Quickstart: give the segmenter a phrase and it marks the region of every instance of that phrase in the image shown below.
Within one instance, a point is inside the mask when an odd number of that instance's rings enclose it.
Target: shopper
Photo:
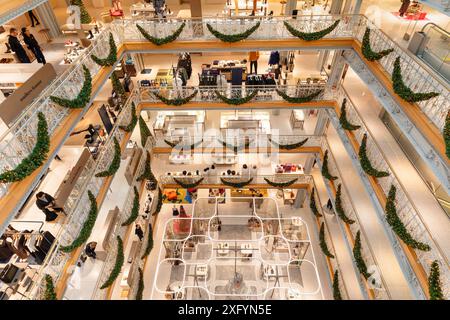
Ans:
[[[174,205],[172,209],[173,216],[178,216],[179,214],[179,212],[175,205]]]
[[[246,178],[250,177],[249,176],[249,172],[250,172],[248,167],[247,164],[244,164],[242,168],[241,175]]]
[[[254,74],[255,73],[256,74],[258,73],[257,69],[258,65],[257,62],[259,58],[259,52],[257,51],[253,51],[249,53],[250,69],[250,73],[253,73],[253,66],[255,70]]]
[[[210,181],[212,183],[217,183],[217,171],[215,167],[215,165],[212,165],[209,171]]]
[[[136,224],[135,231],[135,233],[138,237],[140,241],[142,241],[144,237],[144,233],[140,225],[138,224]]]
[[[35,38],[29,31],[27,28],[23,27],[22,30],[22,34],[24,41],[28,48],[32,51],[36,58],[38,62],[39,63],[46,64],[46,60],[42,52],[42,50]]]
[[[85,250],[85,252],[87,256],[92,258],[95,259],[96,259],[96,253],[95,251],[97,243],[95,242],[90,242],[86,245]]]
[[[100,125],[94,126],[91,124],[90,123],[87,129],[72,132],[70,135],[71,136],[84,132],[88,131],[88,135],[87,133],[84,138],[88,141],[86,142],[90,144],[93,143],[95,140],[95,136],[99,135],[98,134],[98,130],[100,129]]]
[[[35,26],[35,22],[36,22],[36,26],[39,25],[40,25],[40,23],[36,16],[34,14],[32,10],[29,10],[28,13],[29,16],[31,21],[31,27],[34,27]]]
[[[8,40],[8,44],[9,44],[11,50],[16,54],[18,58],[21,63],[32,63],[27,55],[25,50],[22,46],[18,38],[17,39],[18,33],[16,28],[11,28],[9,32],[10,32]]]
[[[45,220],[49,222],[54,220],[58,217],[58,213],[63,212],[64,212],[64,209],[60,207],[56,206],[56,203],[54,198],[50,195],[46,193],[41,191],[36,194],[36,204],[39,209],[45,214],[46,218]]]
[[[327,203],[326,208],[331,211],[333,207],[331,199],[328,199]]]
[[[257,166],[255,165],[254,164],[250,170],[250,176],[251,178],[255,178],[257,175]]]

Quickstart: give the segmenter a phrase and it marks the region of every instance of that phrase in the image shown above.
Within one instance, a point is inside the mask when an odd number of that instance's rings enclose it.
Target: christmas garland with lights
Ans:
[[[146,154],[146,158],[144,167],[144,171],[137,179],[137,181],[147,180],[150,181],[155,187],[157,184],[157,180],[153,173],[151,169],[151,165],[150,161],[151,159],[149,151],[147,149]]]
[[[232,105],[239,105],[244,104],[249,102],[258,94],[258,90],[256,89],[246,96],[245,97],[235,98],[228,98],[220,93],[218,90],[215,90],[215,93],[218,98],[227,104]]]
[[[406,86],[403,80],[400,61],[400,57],[397,57],[394,63],[394,66],[392,74],[392,79],[394,92],[398,95],[404,100],[411,103],[428,100],[439,95],[439,93],[435,92],[421,93],[417,93],[413,92],[410,88]]]
[[[332,176],[329,171],[328,166],[328,150],[326,150],[324,155],[322,167],[321,172],[323,176],[324,177],[330,181],[336,180],[339,177],[335,176]]]
[[[114,148],[114,155],[112,160],[107,170],[100,172],[95,175],[97,177],[106,177],[114,175],[118,170],[120,168],[121,156],[121,148],[119,143],[115,136],[114,138],[113,136]]]
[[[132,223],[138,218],[139,214],[140,205],[139,198],[139,194],[138,190],[136,186],[134,186],[134,193],[133,206],[131,210],[131,213],[127,220],[122,223],[121,226],[128,226]]]
[[[315,194],[315,188],[312,188],[312,190],[310,196],[310,205],[309,203],[310,208],[315,216],[318,217],[322,217],[322,215],[317,208],[317,207],[314,194]]]
[[[175,41],[179,36],[182,32],[186,24],[184,21],[174,32],[170,35],[166,37],[162,38],[153,37],[139,25],[137,23],[136,26],[137,28],[144,37],[145,38],[150,42],[158,46],[166,44]]]
[[[157,215],[161,210],[163,202],[163,194],[161,188],[158,187],[157,205],[154,212],[153,211],[152,215]]]
[[[353,255],[358,269],[365,279],[367,280],[371,275],[367,270],[367,266],[362,256],[361,249],[361,245],[360,232],[358,229],[356,236],[354,245],[353,250]]]
[[[450,110],[449,110],[446,117],[445,124],[443,132],[444,139],[446,147],[446,154],[449,159],[450,159]]]
[[[265,178],[263,179],[267,182],[266,183],[274,187],[279,188],[286,188],[290,186],[295,183],[298,179],[299,178],[295,178],[286,182],[275,182],[271,181],[267,178]]]
[[[148,231],[148,235],[146,247],[144,252],[141,258],[142,259],[143,259],[148,256],[153,248],[153,237],[152,226],[150,223],[148,226],[149,230]]]
[[[141,140],[141,144],[143,148],[145,148],[147,140],[150,137],[152,137],[152,135],[142,116],[139,116],[139,124]]]
[[[291,150],[299,148],[305,144],[309,139],[310,138],[305,138],[305,139],[299,142],[291,144],[286,144],[284,145],[274,141],[270,138],[268,138],[269,142],[270,142],[276,146],[280,149],[285,150]]]
[[[248,179],[250,180],[239,182],[232,182],[227,180],[223,178],[220,178],[221,182],[225,185],[230,186],[237,189],[242,188],[247,185],[251,183],[253,180],[253,178]]]
[[[335,208],[337,213],[341,220],[348,224],[353,224],[355,221],[349,218],[346,214],[344,209],[342,205],[342,201],[341,196],[342,196],[341,191],[341,184],[339,184],[337,188],[335,202]]]
[[[442,288],[440,277],[440,272],[439,265],[437,260],[434,260],[431,265],[430,272],[428,278],[428,289],[430,297],[430,300],[445,300]]]
[[[284,25],[289,32],[294,36],[299,38],[302,40],[309,41],[318,40],[322,38],[333,31],[337,26],[339,24],[340,20],[336,20],[332,25],[322,30],[315,32],[308,33],[306,32],[302,32],[297,30],[291,25],[286,21],[284,21]]]
[[[243,145],[235,146],[224,141],[220,139],[217,140],[225,147],[234,151],[235,152],[242,151],[240,150],[247,149],[249,147],[251,142],[250,141],[246,141]]]
[[[362,140],[360,148],[358,153],[361,166],[364,172],[369,175],[373,177],[378,178],[386,177],[390,175],[389,172],[381,171],[378,170],[374,168],[373,167],[367,155],[367,134],[364,134]]]
[[[215,29],[208,23],[206,25],[208,29],[211,33],[213,35],[220,40],[224,42],[232,43],[237,42],[243,40],[247,38],[259,28],[261,24],[259,20],[254,26],[241,33],[233,34],[224,34],[220,32]]]
[[[182,188],[187,189],[194,188],[201,184],[201,183],[204,179],[205,178],[201,178],[195,182],[191,183],[185,183],[179,179],[178,179],[174,177],[173,180],[174,180],[176,184],[180,185]]]
[[[88,195],[90,202],[90,210],[86,219],[77,237],[73,240],[71,244],[67,246],[62,246],[59,248],[62,252],[69,253],[73,251],[82,245],[87,241],[91,234],[95,224],[98,214],[98,208],[95,196],[93,194],[89,189],[88,191]]]
[[[342,300],[342,296],[340,290],[339,279],[338,274],[339,274],[338,270],[336,270],[333,277],[333,296],[334,300]]]
[[[324,255],[325,255],[330,258],[334,258],[334,255],[330,252],[327,244],[325,239],[325,235],[324,222],[322,222],[321,225],[319,233],[319,238],[320,246]]]
[[[37,132],[36,143],[33,149],[30,154],[19,163],[14,169],[6,171],[0,174],[0,183],[8,183],[20,181],[24,179],[28,176],[32,174],[35,170],[41,166],[47,158],[49,152],[50,146],[50,138],[48,132],[48,127],[47,122],[43,113],[39,111],[38,116]]]
[[[345,98],[344,97],[341,108],[341,112],[339,120],[340,124],[342,128],[349,131],[353,131],[358,129],[362,126],[352,124],[347,120],[346,111],[346,105],[347,99]]]
[[[154,96],[165,104],[167,105],[171,105],[178,106],[183,105],[187,103],[191,100],[197,95],[198,91],[199,90],[194,90],[194,92],[188,96],[183,98],[179,97],[179,98],[170,99],[166,98],[158,93],[153,93]]]
[[[61,98],[54,96],[50,96],[50,100],[55,103],[63,107],[72,109],[83,108],[90,101],[92,90],[92,78],[89,69],[84,65],[82,65],[83,70],[84,74],[84,80],[83,85],[81,89],[76,98],[72,99]]]
[[[144,283],[144,278],[143,271],[139,266],[138,270],[139,274],[139,278],[138,287],[135,300],[141,300],[143,299]]]
[[[125,94],[125,90],[120,80],[117,76],[115,72],[113,72],[110,77],[111,82],[114,92],[118,95],[122,97],[124,97],[126,93]]]
[[[131,110],[131,119],[129,124],[125,126],[120,126],[118,127],[126,132],[132,132],[134,129],[138,121],[138,118],[136,114],[136,109],[134,103],[132,103]]]
[[[324,90],[318,90],[308,95],[299,97],[292,97],[288,95],[284,92],[280,90],[276,89],[277,94],[283,98],[283,100],[284,100],[290,103],[304,103],[312,101],[315,98],[320,95],[323,91]]]
[[[43,298],[43,300],[57,300],[57,293],[56,295],[53,279],[50,275],[46,274],[45,277],[45,282],[46,286]]]
[[[186,145],[179,145],[180,142],[176,143],[163,139],[165,140],[163,141],[171,147],[178,150],[186,150],[188,149],[192,150],[194,149],[203,143],[203,139],[200,140],[188,146]]]
[[[117,236],[118,247],[117,251],[116,260],[113,268],[108,278],[100,288],[101,289],[105,289],[111,286],[119,275],[121,271],[124,261],[123,242],[120,236]]]
[[[392,228],[395,233],[405,244],[414,249],[417,249],[423,251],[427,251],[431,250],[430,245],[417,241],[413,237],[408,231],[398,215],[395,204],[396,194],[396,189],[394,185],[391,185],[388,195],[385,209],[386,215],[386,219],[388,223]]]
[[[362,53],[365,58],[370,61],[376,61],[381,59],[389,54],[395,50],[392,48],[380,51],[381,52],[375,52],[371,49],[370,40],[370,34],[371,30],[367,27],[364,34],[362,42]]]
[[[76,6],[78,6],[80,10],[80,22],[83,24],[87,24],[91,23],[92,19],[87,10],[82,0],[70,0],[70,4]]]
[[[105,58],[99,58],[95,55],[91,53],[91,59],[96,63],[101,66],[113,66],[114,64],[117,60],[117,48],[112,34],[110,31],[109,36],[109,44],[110,48],[109,55]]]

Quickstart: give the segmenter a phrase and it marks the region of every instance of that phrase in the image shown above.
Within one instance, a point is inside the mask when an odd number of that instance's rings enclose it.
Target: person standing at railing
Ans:
[[[39,63],[46,64],[46,60],[42,52],[42,50],[35,38],[29,31],[26,27],[23,27],[21,31],[22,31],[22,34],[24,41],[28,48],[32,51],[36,58],[38,62]]]
[[[9,32],[8,44],[9,44],[11,50],[16,54],[18,58],[21,63],[31,63],[31,62],[19,40],[17,37],[18,33],[16,28],[11,28]]]

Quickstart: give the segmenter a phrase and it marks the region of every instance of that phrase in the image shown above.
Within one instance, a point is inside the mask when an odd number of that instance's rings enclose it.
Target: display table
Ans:
[[[208,268],[207,264],[197,264],[195,268],[195,273],[198,277],[205,278],[207,277],[208,273]]]
[[[141,3],[137,3],[130,6],[130,12],[132,16],[140,15],[141,14],[145,14],[156,13],[156,11],[153,5],[154,4]]]
[[[249,243],[243,243],[245,244],[241,244],[241,254],[243,258],[243,260],[250,260],[251,256],[252,258],[253,250],[252,245]]]
[[[304,112],[301,110],[292,110],[290,118],[290,122],[292,129],[302,129],[303,131],[304,126],[305,116]]]
[[[255,197],[256,194],[261,193],[264,197],[268,197],[268,193],[267,189],[231,189],[231,196],[232,201],[243,201],[238,199],[232,199],[235,198],[248,198]],[[250,199],[244,199],[247,200],[252,200]]]
[[[227,255],[229,252],[229,244],[226,242],[221,242],[219,243],[218,244],[218,248],[217,253],[220,255]]]
[[[286,295],[287,300],[301,300],[301,294],[299,290],[291,288],[290,288],[288,289],[287,290],[287,297]]]

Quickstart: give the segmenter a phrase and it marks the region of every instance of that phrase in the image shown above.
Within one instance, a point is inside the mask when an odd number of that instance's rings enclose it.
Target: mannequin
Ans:
[[[250,73],[254,73],[252,71],[254,66],[256,75],[258,73],[257,70],[257,62],[259,58],[259,52],[257,51],[253,51],[249,53],[250,69]]]

